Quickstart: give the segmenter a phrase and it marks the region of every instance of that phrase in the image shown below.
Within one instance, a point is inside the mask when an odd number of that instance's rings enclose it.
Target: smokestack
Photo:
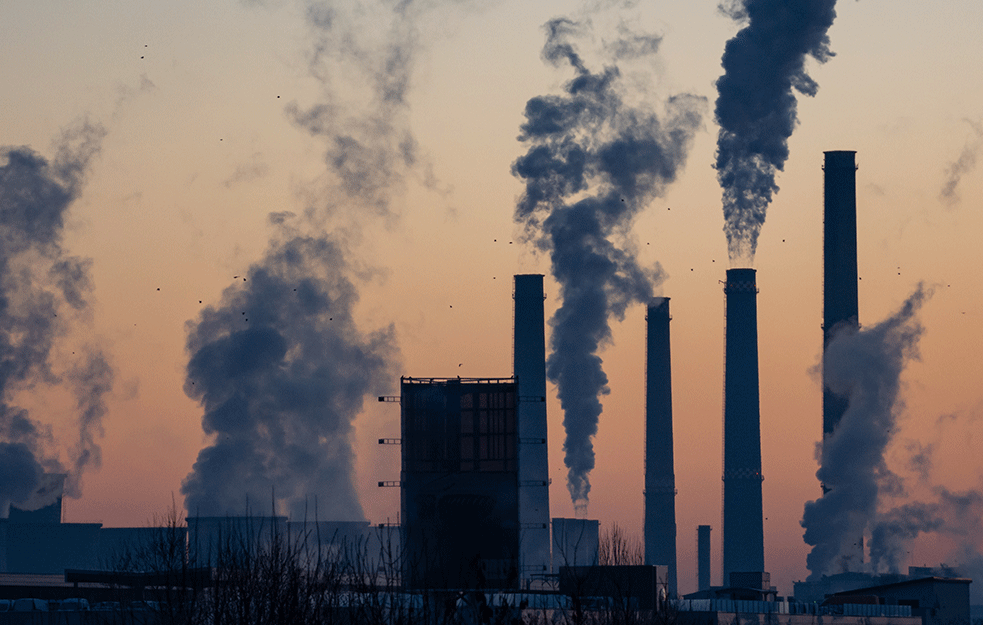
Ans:
[[[645,466],[644,519],[645,565],[666,565],[668,569],[668,593],[673,596],[677,593],[675,495],[672,420],[671,372],[669,321],[669,298],[657,298],[648,306],[647,323]]]
[[[524,579],[550,572],[550,545],[549,476],[548,469],[545,352],[545,331],[543,274],[514,275],[514,374],[518,386],[519,475],[520,568]]]
[[[824,356],[834,333],[841,331],[855,331],[859,330],[856,205],[856,176],[855,151],[826,151],[824,155],[824,305],[823,340]],[[823,438],[830,436],[846,410],[848,401],[847,397],[833,393],[829,388],[824,367],[823,394]]]
[[[727,269],[726,291],[726,321],[723,478],[723,577],[725,585],[732,572],[764,572],[760,434],[756,296],[757,292],[755,270],[748,268]]]
[[[698,590],[706,590],[710,588],[711,584],[711,526],[707,525],[699,525],[697,528],[697,584]]]

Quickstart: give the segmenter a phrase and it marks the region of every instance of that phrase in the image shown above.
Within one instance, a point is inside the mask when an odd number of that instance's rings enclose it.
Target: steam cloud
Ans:
[[[515,220],[524,227],[524,238],[550,254],[553,275],[560,284],[562,304],[550,321],[552,329],[547,374],[556,385],[563,409],[566,433],[564,462],[568,468],[568,488],[578,514],[585,514],[590,492],[589,472],[594,468],[593,438],[602,408],[599,397],[609,392],[598,349],[611,340],[610,317],[622,319],[629,304],[648,302],[663,277],[660,267],[648,268],[639,266],[629,234],[634,219],[654,197],[660,197],[682,168],[694,134],[702,126],[706,100],[689,94],[670,97],[661,116],[646,108],[626,104],[618,67],[612,65],[597,73],[589,71],[572,40],[582,25],[562,17],[546,23],[547,38],[542,55],[552,66],[570,65],[576,76],[566,83],[563,94],[534,97],[528,101],[519,139],[529,146],[528,152],[515,161],[511,171],[527,185],[515,209]],[[657,49],[655,38],[635,38],[612,48],[622,58]]]
[[[751,264],[767,208],[778,189],[775,179],[777,171],[782,171],[789,154],[787,141],[797,124],[795,91],[814,97],[819,85],[806,73],[805,60],[808,55],[823,63],[831,57],[827,32],[835,17],[834,0],[731,0],[720,9],[745,25],[726,45],[722,60],[724,73],[717,81],[716,120],[720,127],[715,167],[721,187],[729,254],[732,263]]]
[[[299,128],[324,144],[325,173],[309,191],[302,215],[270,214],[277,231],[265,256],[250,268],[245,281],[226,290],[219,307],[206,309],[189,327],[186,393],[204,406],[203,427],[216,441],[202,451],[182,488],[189,514],[241,513],[247,499],[262,507],[275,494],[277,510],[298,517],[316,500],[319,516],[336,520],[361,519],[363,514],[353,482],[352,425],[366,393],[379,394],[390,390],[397,376],[399,356],[393,326],[364,334],[353,320],[359,284],[367,274],[352,261],[351,246],[357,245],[366,216],[375,216],[391,226],[399,217],[392,204],[409,176],[423,169],[422,183],[436,185],[409,125],[409,91],[417,53],[420,19],[442,2],[409,2],[372,4],[311,2],[306,5],[306,21],[313,39],[309,70],[324,88],[318,102],[307,106],[291,101],[284,113]]]
[[[903,407],[899,394],[901,386],[900,377],[907,363],[918,356],[917,345],[923,329],[915,316],[931,293],[920,285],[895,314],[870,328],[854,331],[846,327],[831,340],[824,357],[824,379],[832,391],[848,399],[848,406],[835,431],[816,449],[820,467],[817,476],[828,490],[821,498],[806,504],[802,524],[805,529],[804,541],[813,547],[807,558],[811,579],[845,570],[861,570],[862,550],[856,542],[878,523],[878,504],[882,496],[901,493],[900,480],[885,463],[885,450],[895,431],[896,420]],[[871,545],[872,558],[876,549],[887,549]]]
[[[73,357],[59,356],[58,348],[72,326],[87,321],[91,261],[69,255],[63,247],[63,229],[68,210],[80,194],[88,166],[99,150],[105,131],[101,126],[81,121],[63,132],[51,162],[27,147],[0,147],[0,218],[0,515],[6,516],[11,503],[30,509],[53,501],[39,501],[35,495],[45,472],[67,473],[66,495],[80,497],[82,475],[87,469],[100,467],[101,420],[106,411],[104,397],[112,389],[113,369],[99,345],[83,345]],[[70,465],[67,469],[59,461],[51,428],[14,403],[16,393],[40,385],[66,387],[74,396],[78,410],[78,439],[69,451]]]
[[[187,347],[191,355],[184,392],[204,405],[204,432],[216,436],[215,443],[201,451],[193,470],[182,486],[188,512],[208,516],[243,513],[247,503],[260,509],[275,495],[279,511],[300,519],[317,504],[319,518],[330,520],[359,520],[364,517],[353,483],[352,421],[361,411],[365,393],[380,392],[392,384],[395,353],[393,327],[363,335],[352,318],[358,295],[341,245],[327,236],[302,236],[287,232],[285,238],[273,240],[265,257],[250,268],[246,281],[226,289],[220,306],[206,308],[190,328]]]

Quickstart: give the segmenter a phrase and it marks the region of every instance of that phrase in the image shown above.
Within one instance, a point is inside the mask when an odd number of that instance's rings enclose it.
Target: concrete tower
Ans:
[[[547,446],[547,429],[545,355],[545,330],[543,274],[514,276],[514,374],[518,385],[519,479],[520,563],[522,579],[527,580],[550,572],[550,541],[549,480]]]
[[[834,333],[841,331],[855,331],[859,329],[858,308],[857,224],[856,215],[856,168],[854,151],[826,151],[824,168],[824,305],[823,338],[824,353]],[[847,398],[833,394],[823,383],[823,439],[832,433],[847,407]]]
[[[764,572],[761,457],[756,296],[757,292],[755,270],[747,267],[727,270],[726,292],[726,320],[723,479],[723,584],[728,586],[731,572]]]
[[[647,322],[645,461],[644,520],[645,565],[666,565],[668,569],[668,591],[672,596],[677,593],[675,494],[672,413],[669,298],[655,299],[648,307]]]

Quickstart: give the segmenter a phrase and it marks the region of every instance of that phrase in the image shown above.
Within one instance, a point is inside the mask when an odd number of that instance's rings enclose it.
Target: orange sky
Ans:
[[[170,506],[202,445],[201,409],[183,394],[186,325],[261,254],[271,231],[264,220],[270,211],[302,211],[312,189],[327,183],[322,144],[287,121],[285,106],[331,102],[343,110],[357,110],[364,95],[357,68],[329,60],[331,83],[319,82],[308,70],[313,41],[303,22],[303,5],[291,3],[88,2],[83,5],[17,0],[0,5],[0,144],[30,146],[47,156],[59,129],[86,114],[109,131],[67,228],[66,248],[94,260],[93,326],[74,338],[99,338],[112,355],[117,376],[104,425],[102,469],[85,475],[83,498],[66,502],[66,520],[142,526]],[[799,124],[759,244],[757,259],[766,564],[782,594],[807,573],[800,521],[804,502],[819,495],[813,451],[821,430],[821,395],[814,373],[822,343],[822,151],[857,150],[861,324],[871,324],[891,313],[921,281],[936,288],[922,314],[921,358],[904,373],[905,408],[890,460],[903,473],[905,442],[938,438],[945,443],[932,479],[953,488],[980,488],[980,441],[973,435],[982,406],[983,314],[978,234],[983,231],[980,172],[972,168],[961,178],[955,203],[938,199],[947,167],[965,150],[980,150],[980,4],[959,0],[937,7],[911,1],[842,2],[830,36],[836,57],[810,71],[821,87],[816,99],[799,98]],[[393,220],[357,214],[362,234],[353,252],[367,269],[357,321],[367,331],[395,322],[406,376],[500,376],[511,374],[511,275],[549,272],[549,262],[518,242],[511,214],[521,187],[509,167],[525,149],[516,139],[527,99],[557,91],[570,74],[541,63],[542,23],[556,15],[586,16],[577,2],[487,1],[473,10],[421,9],[405,127],[413,131],[422,158],[393,192]],[[712,524],[715,556],[719,553],[724,276],[728,260],[713,160],[717,127],[709,116],[680,179],[638,219],[632,232],[645,264],[660,263],[669,275],[662,292],[671,298],[680,591],[694,589],[696,525]],[[644,310],[636,306],[615,329],[603,356],[610,383],[597,438],[590,511],[606,527],[615,522],[641,534]],[[616,35],[619,19],[665,35],[659,56],[624,73],[640,99],[658,104],[673,93],[692,92],[713,100],[723,44],[737,29],[709,3],[677,3],[664,0],[593,13],[594,40],[583,48],[596,69],[604,61],[595,51]],[[398,479],[398,448],[377,447],[376,438],[399,436],[397,406],[369,401],[357,421],[358,481],[366,514],[375,523],[396,517],[399,493],[375,487],[378,480]],[[572,516],[562,461],[562,416],[551,385],[549,409],[553,515]],[[57,394],[34,390],[16,397],[62,441],[70,441],[72,413]],[[913,548],[911,564],[936,564],[939,553],[927,542]],[[557,286],[547,279],[547,315],[557,306]],[[957,418],[939,435],[935,420],[950,413]],[[369,27],[363,34],[368,46],[386,34]]]

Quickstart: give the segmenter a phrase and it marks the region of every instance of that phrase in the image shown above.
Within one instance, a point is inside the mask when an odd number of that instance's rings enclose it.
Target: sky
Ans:
[[[614,63],[610,46],[628,31],[660,35],[657,53],[619,63],[626,101],[661,114],[672,95],[705,97],[706,109],[676,178],[646,200],[627,230],[641,266],[664,272],[656,294],[670,297],[680,591],[695,590],[696,525],[713,525],[714,583],[719,583],[724,278],[729,262],[715,161],[717,126],[712,113],[724,45],[741,27],[711,2],[454,1],[309,3],[287,0],[190,2],[7,0],[0,7],[0,142],[55,160],[63,132],[87,122],[101,130],[67,212],[60,244],[65,255],[90,259],[88,305],[69,320],[51,362],[71,381],[71,345],[88,345],[110,363],[114,374],[93,434],[102,461],[82,463],[78,498],[65,500],[65,521],[143,526],[183,500],[181,486],[202,450],[216,442],[201,429],[208,399],[189,387],[189,361],[210,320],[232,310],[252,268],[273,262],[269,246],[300,232],[328,235],[345,260],[319,260],[314,272],[344,271],[358,292],[346,312],[344,335],[367,347],[384,338],[390,366],[373,368],[363,404],[353,403],[355,485],[360,507],[372,523],[396,520],[399,492],[375,484],[399,478],[398,448],[375,444],[378,438],[399,436],[398,405],[375,402],[375,395],[398,393],[398,376],[511,376],[512,274],[546,273],[547,316],[561,304],[548,257],[523,237],[513,213],[524,188],[511,167],[530,147],[518,139],[527,100],[561,92],[574,73],[568,65],[544,62],[545,23],[561,16],[581,24],[575,41],[587,67],[597,72]],[[805,64],[818,89],[815,97],[798,96],[798,122],[757,246],[765,563],[781,594],[808,574],[802,525],[804,504],[820,496],[815,449],[823,428],[818,366],[822,345],[822,151],[856,150],[860,324],[869,328],[895,313],[922,283],[930,294],[915,315],[922,328],[915,356],[902,370],[886,462],[905,482],[894,503],[931,501],[940,486],[957,493],[983,489],[983,443],[976,434],[983,411],[983,279],[979,275],[983,174],[974,161],[983,147],[982,46],[976,31],[983,9],[977,1],[953,0],[940,6],[906,0],[839,0],[829,36],[833,58]],[[588,514],[609,529],[615,523],[640,536],[642,519],[645,306],[629,304],[601,352],[609,384],[597,430]],[[79,467],[78,408],[65,384],[20,384],[4,397],[50,428],[47,453]],[[563,417],[553,384],[548,385],[552,515],[574,516],[563,464]],[[336,129],[347,128],[387,158],[369,162],[378,179],[340,179],[330,142]],[[911,544],[901,565],[938,564],[954,546],[951,535],[923,535]],[[920,473],[910,460],[936,450]],[[395,40],[401,55],[380,55]]]

